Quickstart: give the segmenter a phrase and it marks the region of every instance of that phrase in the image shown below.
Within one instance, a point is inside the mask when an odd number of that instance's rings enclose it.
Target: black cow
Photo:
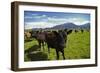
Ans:
[[[79,32],[77,31],[79,30],[75,30],[75,33]]]
[[[64,59],[65,59],[64,52],[64,48],[66,47],[67,39],[67,35],[71,33],[72,31],[73,30],[68,31],[66,30],[62,30],[58,32],[57,31],[47,32],[49,31],[42,32],[38,32],[35,34],[35,38],[36,38],[39,44],[40,48],[41,48],[42,45],[44,50],[44,42],[47,44],[48,48],[48,53],[50,53],[50,48],[54,48],[56,51],[56,57],[57,55],[56,59],[59,59],[59,54],[61,51],[63,58]]]
[[[36,33],[32,33],[32,37],[36,39],[38,42],[40,50],[43,46],[43,50],[44,50],[45,38],[45,32],[39,31],[34,32]]]
[[[50,54],[50,48],[54,48],[56,51],[56,56],[57,56],[56,58],[58,61],[59,57],[59,52],[61,52],[64,60],[65,58],[64,54],[65,40],[62,34],[63,33],[61,33],[54,31],[50,33],[46,33],[46,42],[48,46],[48,51]]]
[[[82,28],[81,30],[82,34],[84,31]]]
[[[67,31],[67,34],[71,34],[73,31],[74,30],[71,30]]]

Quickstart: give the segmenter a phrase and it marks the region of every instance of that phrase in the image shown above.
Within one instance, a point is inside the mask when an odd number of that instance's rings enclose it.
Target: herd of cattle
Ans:
[[[36,39],[39,45],[40,50],[42,47],[44,51],[45,49],[44,47],[46,43],[48,48],[48,53],[50,53],[50,48],[54,48],[56,52],[56,58],[58,61],[59,57],[59,52],[61,52],[63,57],[63,59],[65,59],[64,50],[65,46],[66,48],[67,40],[67,36],[73,32],[73,30],[69,30],[65,29],[66,30],[51,31],[41,31],[43,30],[37,31],[25,32],[24,35],[25,38],[32,38]],[[78,30],[74,30],[76,34],[78,31]],[[84,31],[85,30],[81,30],[82,34]]]

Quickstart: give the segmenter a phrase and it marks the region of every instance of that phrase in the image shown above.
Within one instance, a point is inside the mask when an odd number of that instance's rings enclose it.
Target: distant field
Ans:
[[[80,32],[76,32],[78,33],[73,32],[69,35],[68,36],[65,51],[64,50],[65,54],[66,59],[69,59],[67,60],[72,59],[86,59],[90,58],[90,32],[86,31],[82,32],[84,33]],[[56,54],[55,49],[52,49],[51,47],[51,51],[49,55],[48,52],[47,46],[45,43],[45,50],[41,49],[41,52],[40,49],[38,46],[37,40],[33,39],[28,40],[30,41],[25,42],[24,47],[25,51],[24,49],[24,60],[27,61],[33,61],[48,60],[56,60]],[[60,56],[60,60],[62,60],[63,59],[61,53]]]

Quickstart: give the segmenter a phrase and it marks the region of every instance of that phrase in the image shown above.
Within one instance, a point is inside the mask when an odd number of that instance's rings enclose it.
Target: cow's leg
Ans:
[[[50,55],[50,47],[48,45],[48,52]]]
[[[41,41],[38,41],[40,50],[41,50]]]
[[[42,41],[43,52],[45,50],[44,47],[44,41]]]
[[[64,50],[63,48],[61,51],[63,58],[64,59],[65,59]]]
[[[56,58],[58,61],[59,57],[59,52],[56,48]]]

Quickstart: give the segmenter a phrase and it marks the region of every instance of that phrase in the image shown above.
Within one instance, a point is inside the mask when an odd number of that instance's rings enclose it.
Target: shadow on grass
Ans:
[[[31,53],[31,52],[40,50],[39,46],[37,45],[33,45],[32,47],[26,50],[25,49],[25,53]]]
[[[82,59],[90,59],[90,56],[81,56]]]
[[[32,41],[32,39],[27,39],[29,40],[24,40],[25,43],[28,42]]]
[[[41,52],[37,52],[35,53],[31,53],[27,55],[30,59],[32,61],[39,61],[48,60],[48,57],[46,53]]]
[[[45,53],[40,51],[40,49],[38,45],[35,45],[30,48],[24,51],[24,53],[25,53],[28,60],[29,61],[39,61],[48,60],[48,55]]]

